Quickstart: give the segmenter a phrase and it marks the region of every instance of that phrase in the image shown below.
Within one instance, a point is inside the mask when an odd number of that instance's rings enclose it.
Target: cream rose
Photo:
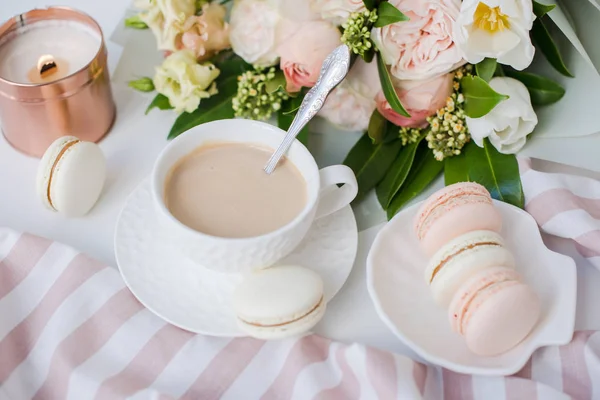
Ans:
[[[351,13],[365,11],[366,9],[363,0],[310,0],[311,9],[318,13],[323,19],[328,20],[337,25],[342,25],[349,17]]]
[[[529,93],[525,85],[516,79],[505,77],[495,77],[488,83],[496,92],[510,96],[509,98],[501,102],[486,115],[479,118],[466,118],[466,122],[473,139],[478,146],[483,147],[483,141],[486,136],[500,153],[510,154],[518,152],[526,143],[526,138],[534,129],[538,121],[537,116],[532,106]]]
[[[341,34],[335,25],[325,21],[308,21],[298,26],[294,33],[290,35],[278,45],[278,50],[280,57],[280,67],[283,71],[286,79],[287,87],[287,92],[296,92],[302,87],[313,87],[318,78],[322,64],[328,54],[341,44]]]
[[[381,89],[375,62],[365,63],[362,59],[358,59],[342,83],[331,92],[321,110],[319,115],[327,119],[334,124],[343,129],[352,130],[363,130],[367,129],[370,117],[375,109],[375,96]]]
[[[198,60],[204,60],[209,58],[218,52],[230,47],[229,38],[229,25],[224,21],[227,11],[225,7],[216,3],[207,3],[202,8],[202,12],[200,16],[192,16],[187,19],[183,27],[184,32],[181,38],[181,47],[192,50],[196,56]]]
[[[455,41],[462,51],[466,60],[471,63],[475,64],[486,58],[496,58],[499,63],[509,65],[518,70],[523,70],[531,64],[535,51],[529,35],[535,17],[531,0],[464,0],[462,4],[460,14],[454,29]]]
[[[310,2],[306,0],[270,0],[277,3],[277,6],[280,16],[289,21],[284,21],[284,23],[294,22],[298,23],[313,20],[318,20],[322,17],[311,6]]]
[[[158,50],[173,51],[177,50],[177,40],[179,36],[183,31],[183,27],[186,20],[195,13],[195,0],[137,0],[134,5],[144,11],[138,15],[142,21],[147,24],[152,31],[156,38]]]
[[[459,12],[461,0],[391,0],[390,2],[411,19],[408,21],[395,23],[379,28],[374,28],[372,34],[373,39],[379,49],[384,60],[390,67],[391,74],[399,80],[409,80],[428,79],[451,71],[464,63],[461,51],[455,44],[452,34]]]
[[[177,113],[186,112],[192,112],[197,109],[201,99],[209,97],[217,92],[216,85],[214,81],[218,76],[220,72],[215,66],[209,63],[203,64],[198,63],[193,52],[187,49],[174,52],[166,58],[161,66],[156,68],[156,73],[153,80],[156,90],[167,97],[171,105]]]
[[[277,44],[277,31],[281,17],[278,11],[278,2],[271,0],[238,0],[234,5],[231,12],[230,25],[230,39],[231,45],[235,53],[244,59],[248,63],[260,66],[270,66],[276,64],[278,57],[276,50]]]

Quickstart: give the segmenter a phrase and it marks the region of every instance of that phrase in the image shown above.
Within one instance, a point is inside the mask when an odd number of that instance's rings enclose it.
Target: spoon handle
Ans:
[[[304,127],[318,112],[322,107],[330,91],[342,81],[348,72],[350,65],[350,49],[345,45],[341,45],[335,49],[327,56],[322,65],[319,77],[316,83],[308,92],[305,96],[282,142],[273,154],[264,168],[267,175],[272,173],[280,160],[288,150],[296,137]]]

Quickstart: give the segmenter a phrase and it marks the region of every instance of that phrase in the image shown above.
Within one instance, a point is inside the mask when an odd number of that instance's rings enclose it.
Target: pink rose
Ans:
[[[391,65],[390,72],[395,78],[403,80],[428,79],[452,71],[464,63],[461,51],[455,43],[453,36],[453,29],[456,24],[461,5],[461,0],[389,0],[392,4],[409,17],[409,21],[396,23],[373,29],[372,36],[386,64]]]
[[[230,47],[229,38],[229,25],[224,21],[227,11],[225,7],[216,3],[207,3],[202,8],[202,14],[199,16],[192,16],[187,19],[183,26],[184,32],[181,37],[179,46],[191,50],[200,61],[208,59],[218,52]]]
[[[350,130],[363,130],[367,129],[370,117],[376,107],[375,96],[381,89],[376,63],[372,62],[368,64],[361,59],[357,59],[355,63],[342,83],[333,90],[327,98],[319,114],[340,128]]]
[[[413,128],[424,128],[428,126],[426,118],[434,114],[446,105],[446,101],[453,91],[453,73],[449,73],[426,81],[395,81],[396,92],[400,100],[405,108],[411,116],[410,118],[402,116],[393,110],[385,98],[383,92],[377,93],[376,102],[378,111],[388,120],[398,126]]]
[[[331,23],[324,21],[309,21],[299,24],[294,24],[293,33],[283,32],[282,35],[287,35],[283,41],[278,45],[278,52],[280,56],[280,67],[283,71],[286,78],[287,88],[287,92],[297,92],[303,87],[311,87],[315,84],[318,77],[322,63],[328,54],[335,48],[341,44],[341,34],[337,28]]]

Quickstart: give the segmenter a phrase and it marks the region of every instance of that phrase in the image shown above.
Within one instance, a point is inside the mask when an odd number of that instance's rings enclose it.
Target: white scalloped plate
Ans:
[[[177,252],[170,243],[170,239],[160,228],[154,213],[154,207],[150,191],[150,182],[146,179],[130,196],[118,219],[115,234],[115,253],[118,266],[125,283],[140,302],[152,312],[174,325],[192,332],[215,336],[232,337],[246,335],[238,328],[231,303],[231,296],[235,287],[242,279],[241,275],[219,273],[195,264]],[[303,241],[293,253],[277,264],[301,265],[312,269],[320,274],[324,282],[324,294],[327,301],[331,300],[343,286],[351,271],[355,259],[358,242],[357,226],[351,207],[347,206],[342,210],[316,221]]]
[[[486,375],[509,375],[519,371],[537,348],[548,345],[562,345],[570,342],[574,331],[577,279],[575,262],[569,257],[550,251],[544,244],[535,220],[527,213],[511,205],[494,201],[503,216],[504,226],[503,235],[517,262],[517,269],[540,296],[542,304],[542,315],[537,325],[528,337],[513,349],[501,355],[492,357],[481,357],[470,352],[461,336],[451,330],[446,311],[436,306],[424,279],[424,269],[428,259],[420,252],[418,242],[413,232],[413,219],[420,204],[415,205],[400,212],[380,231],[374,242],[367,259],[367,282],[369,293],[379,315],[392,332],[426,361],[460,373]]]

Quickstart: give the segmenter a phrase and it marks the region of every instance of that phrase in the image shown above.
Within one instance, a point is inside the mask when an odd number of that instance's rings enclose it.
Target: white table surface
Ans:
[[[157,155],[167,143],[166,136],[174,119],[172,113],[154,112],[147,116],[142,115],[151,97],[128,90],[124,85],[127,80],[150,73],[154,67],[150,65],[120,65],[113,77],[113,84],[118,110],[117,120],[111,132],[100,144],[107,157],[109,170],[105,189],[100,201],[89,215],[78,219],[66,219],[45,209],[36,194],[35,179],[38,160],[21,154],[14,150],[0,135],[0,225],[50,238],[73,246],[114,267],[113,234],[118,215],[128,195],[149,173]],[[361,232],[359,239],[359,251],[353,273],[340,293],[330,304],[326,317],[317,328],[317,333],[331,338],[348,342],[355,341],[406,354],[413,355],[381,322],[375,312],[366,289],[364,268],[366,255],[378,228],[374,227]],[[0,0],[0,22],[36,7],[63,5],[77,8],[91,15],[101,24],[106,37],[110,36],[120,22],[129,3],[122,0],[65,0],[56,4],[38,0],[24,0],[16,1]],[[548,237],[548,243],[574,257],[578,264],[578,296],[577,329],[600,329],[600,315],[594,305],[600,304],[600,274],[575,252],[571,243]],[[311,138],[310,146],[321,165],[339,163],[358,136],[351,133],[332,132],[328,135],[316,134]],[[355,211],[360,230],[374,226],[385,220],[383,214],[376,209],[376,200],[372,197]],[[600,178],[600,173],[577,169],[547,162],[536,162],[545,170],[564,171]],[[126,35],[140,35],[140,45],[127,51],[147,51],[148,43],[153,43],[149,32],[130,32]],[[109,43],[109,57],[114,65],[122,48]],[[561,161],[579,165],[576,152],[567,156],[562,155]],[[331,127],[319,121],[315,130],[319,132],[331,131]]]

